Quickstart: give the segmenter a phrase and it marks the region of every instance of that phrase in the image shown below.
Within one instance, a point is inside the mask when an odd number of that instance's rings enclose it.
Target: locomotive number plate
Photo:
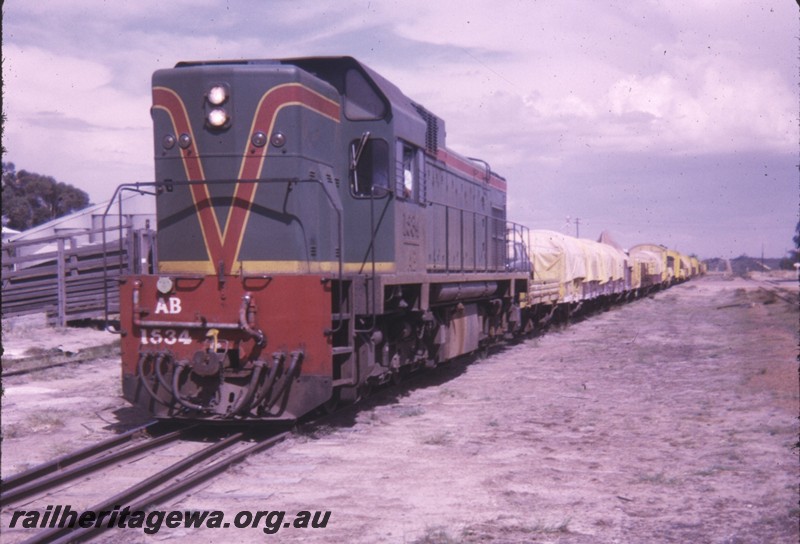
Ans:
[[[187,329],[177,331],[174,329],[164,329],[154,328],[152,329],[141,329],[141,344],[145,345],[152,344],[162,344],[173,345],[177,343],[188,345],[192,343],[192,340]]]

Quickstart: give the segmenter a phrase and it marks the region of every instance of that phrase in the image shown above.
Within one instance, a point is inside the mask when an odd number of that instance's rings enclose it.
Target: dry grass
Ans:
[[[413,544],[455,544],[463,541],[450,536],[450,535],[444,527],[431,527],[426,529],[426,531],[424,535],[414,541]]]
[[[422,406],[416,405],[412,406],[400,406],[394,413],[400,417],[413,417],[421,415],[425,413],[425,410]]]
[[[61,418],[52,414],[46,413],[34,413],[29,416],[26,421],[27,427],[33,432],[49,431],[64,427],[65,424]]]
[[[427,445],[432,445],[441,446],[450,444],[452,441],[452,436],[450,432],[446,431],[437,431],[433,433],[422,438],[421,443]]]

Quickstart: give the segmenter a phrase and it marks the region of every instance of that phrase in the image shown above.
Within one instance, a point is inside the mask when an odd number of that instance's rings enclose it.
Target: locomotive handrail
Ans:
[[[368,252],[370,256],[371,266],[371,324],[369,328],[356,329],[355,332],[364,333],[373,333],[377,320],[376,291],[377,277],[375,251],[376,226],[375,225],[375,191],[385,191],[391,199],[393,192],[387,188],[372,186],[370,193],[370,243],[368,247]],[[362,271],[366,262],[366,255],[362,263],[359,274]],[[388,200],[384,208],[384,215],[389,205],[390,200]]]
[[[484,181],[488,183],[490,180],[492,173],[493,173],[490,166],[488,162],[482,159],[473,157],[467,157],[467,159],[476,162],[480,163],[484,166],[485,172],[485,176],[486,176]]]
[[[118,199],[118,220],[119,234],[120,256],[120,272],[122,268],[122,202],[121,193],[125,191],[136,192],[140,194],[148,194],[154,196],[158,193],[151,193],[143,190],[142,187],[158,187],[158,182],[135,182],[137,183],[120,184],[115,190],[101,218],[102,232],[103,260],[103,287],[104,327],[106,331],[115,334],[123,334],[124,331],[120,328],[115,328],[110,324],[109,315],[108,274],[106,228],[106,219],[115,199]]]

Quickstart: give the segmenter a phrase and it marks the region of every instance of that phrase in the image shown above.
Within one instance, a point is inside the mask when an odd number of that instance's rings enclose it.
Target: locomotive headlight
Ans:
[[[208,122],[211,126],[219,128],[223,126],[227,123],[228,119],[228,114],[223,108],[217,108],[210,111],[207,118]]]
[[[219,85],[211,88],[208,93],[207,97],[209,102],[214,105],[220,105],[224,103],[227,99],[227,89],[223,86]]]

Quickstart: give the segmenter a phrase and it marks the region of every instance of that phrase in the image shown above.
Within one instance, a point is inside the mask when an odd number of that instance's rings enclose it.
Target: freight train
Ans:
[[[402,93],[396,86],[351,56],[219,62],[183,62],[154,74],[152,85],[157,223],[157,270],[151,274],[124,277],[119,290],[123,397],[160,418],[224,421],[291,421],[318,410],[357,401],[370,387],[525,334],[562,313],[633,296],[697,274],[691,260],[657,245],[640,246],[627,253],[608,245],[527,229],[506,220],[506,181],[482,160],[461,156],[447,147],[444,121]]]

